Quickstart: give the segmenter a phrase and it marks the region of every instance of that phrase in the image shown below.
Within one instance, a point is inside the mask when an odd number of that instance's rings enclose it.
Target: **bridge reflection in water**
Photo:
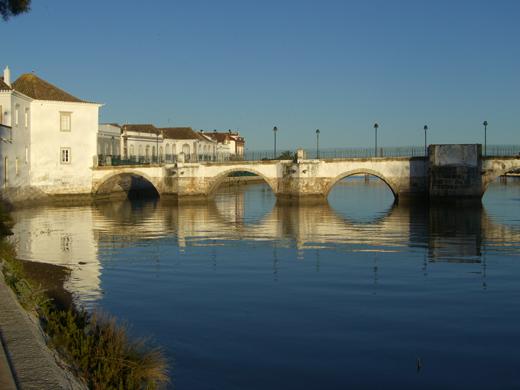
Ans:
[[[299,249],[299,259],[316,258],[318,262],[326,262],[326,258],[318,253],[323,249],[338,250],[354,256],[356,252],[374,252],[375,260],[384,253],[400,252],[404,249],[421,253],[427,261],[418,268],[424,273],[428,263],[437,262],[479,263],[483,261],[483,246],[488,245],[495,251],[516,251],[520,242],[520,228],[493,222],[482,207],[443,206],[439,207],[416,204],[389,205],[388,209],[376,214],[373,219],[360,218],[354,213],[337,210],[329,204],[291,206],[278,203],[265,184],[251,184],[246,187],[231,187],[224,189],[212,200],[206,203],[180,204],[165,200],[104,202],[93,205],[71,207],[43,206],[15,211],[13,215],[16,223],[14,229],[20,258],[69,267],[72,272],[66,287],[80,301],[87,303],[101,299],[101,275],[110,252],[121,248],[160,245],[163,240],[181,249],[191,246],[223,246],[239,240],[254,245],[270,245],[274,247],[273,260],[276,269],[276,249],[294,247]],[[502,243],[513,243],[513,248]],[[357,199],[352,207],[355,211]],[[375,274],[379,266],[374,265]]]

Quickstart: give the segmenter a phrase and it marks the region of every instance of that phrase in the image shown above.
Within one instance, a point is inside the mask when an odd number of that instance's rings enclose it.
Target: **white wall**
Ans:
[[[90,193],[92,184],[92,169],[97,150],[97,141],[99,110],[100,104],[34,100],[31,105],[32,140],[31,145],[31,184],[48,194],[73,194]],[[71,112],[71,132],[60,131],[60,111]],[[70,148],[71,154],[71,161],[67,164],[61,163],[61,153],[60,148]]]
[[[30,107],[31,99],[13,91],[7,92],[0,92],[0,103],[3,113],[3,126],[0,126],[0,135],[2,139],[0,142],[0,185],[5,196],[8,200],[15,192],[20,192],[30,184],[30,151],[31,129]],[[18,121],[15,120],[16,113],[18,110]],[[27,111],[27,122],[26,119],[26,109]]]

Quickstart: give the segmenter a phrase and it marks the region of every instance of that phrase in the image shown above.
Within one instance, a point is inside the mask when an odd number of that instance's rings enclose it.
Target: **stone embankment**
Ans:
[[[2,273],[0,271],[0,389],[5,390],[18,389],[22,390],[31,389],[39,390],[46,389],[75,389],[82,390],[88,388],[78,381],[67,369],[66,365],[60,360],[58,356],[47,347],[44,335],[38,323],[38,319],[23,309],[12,291],[6,284]]]

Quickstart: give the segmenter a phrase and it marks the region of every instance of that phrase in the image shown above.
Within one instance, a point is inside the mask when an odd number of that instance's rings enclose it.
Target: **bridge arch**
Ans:
[[[256,169],[252,169],[248,167],[235,167],[224,171],[220,173],[212,178],[206,195],[212,196],[218,188],[230,174],[237,172],[247,172],[252,173],[262,178],[264,182],[268,185],[274,194],[277,194],[276,185],[272,180],[268,178],[262,173]]]
[[[396,201],[398,198],[398,191],[397,186],[388,179],[381,173],[370,169],[362,169],[350,170],[341,174],[336,176],[328,185],[325,191],[325,198],[329,198],[328,197],[333,187],[340,181],[348,177],[356,175],[361,175],[368,174],[376,177],[383,181],[388,187],[391,191]]]
[[[133,191],[138,194],[140,190],[145,194],[152,194],[158,197],[161,195],[160,189],[155,180],[145,173],[134,169],[128,170],[120,170],[116,172],[112,172],[102,177],[94,183],[92,191],[93,194],[98,196],[103,195],[107,195],[126,192],[128,196]]]
[[[487,171],[482,178],[482,196],[486,191],[490,184],[498,178],[508,173],[520,171],[520,158],[512,158],[508,159],[498,159],[495,161],[491,161],[491,164],[487,166],[485,170]]]

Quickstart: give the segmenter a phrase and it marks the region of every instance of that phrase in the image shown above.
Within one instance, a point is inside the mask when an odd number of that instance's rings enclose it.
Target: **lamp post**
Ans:
[[[484,154],[486,157],[487,153],[487,130],[488,122],[485,120],[483,123],[484,128],[485,132],[484,137]]]
[[[276,136],[278,129],[275,125],[273,128],[274,138],[274,154],[273,159],[276,159],[276,155],[277,151],[276,144],[277,139]]]
[[[427,156],[427,134],[428,126],[426,125],[425,124],[423,128],[424,130],[424,144],[425,156]]]
[[[378,123],[375,123],[373,127],[374,127],[375,133],[375,157],[379,156],[378,155],[377,150],[377,142],[378,130],[379,126]]]
[[[321,158],[320,157],[319,152],[319,140],[320,130],[318,129],[316,129],[316,151],[317,159]]]
[[[159,143],[159,131],[157,131],[156,136],[156,159],[157,157],[156,163],[159,163],[159,151],[158,147]]]

